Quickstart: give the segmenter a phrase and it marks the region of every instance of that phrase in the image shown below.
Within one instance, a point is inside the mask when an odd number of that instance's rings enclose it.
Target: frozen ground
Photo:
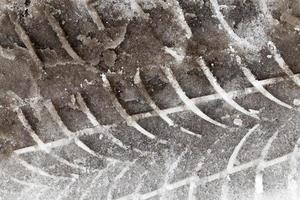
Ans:
[[[196,200],[281,199],[293,200],[300,199],[299,155],[300,132],[300,2],[295,0],[96,0],[0,0],[0,200],[31,199],[65,200],[69,199],[144,200]]]

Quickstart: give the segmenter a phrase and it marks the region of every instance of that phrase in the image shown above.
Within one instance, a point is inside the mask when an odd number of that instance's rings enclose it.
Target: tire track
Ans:
[[[140,126],[137,121],[143,119],[158,116],[171,126],[176,124],[168,115],[174,113],[185,111],[190,111],[213,124],[226,128],[227,126],[205,115],[196,105],[218,100],[224,100],[230,102],[233,107],[247,115],[253,114],[235,102],[234,98],[240,98],[250,94],[260,93],[270,100],[289,109],[293,109],[290,105],[278,99],[265,89],[264,86],[277,84],[287,79],[280,77],[263,80],[256,80],[255,76],[246,68],[242,68],[246,77],[253,86],[248,88],[226,92],[218,83],[210,70],[205,64],[202,70],[217,93],[215,94],[197,97],[192,99],[187,96],[179,84],[170,67],[162,67],[162,70],[173,88],[184,104],[178,106],[165,109],[160,109],[151,98],[141,80],[140,74],[136,75],[139,79],[135,82],[147,102],[154,111],[141,113],[133,115],[128,114],[112,90],[110,83],[106,76],[102,74],[103,85],[113,102],[116,109],[128,124],[150,139],[156,139],[160,141],[157,137]],[[180,187],[185,186],[189,186],[188,199],[191,200],[197,199],[195,193],[197,186],[216,180],[225,179],[232,174],[254,167],[261,168],[261,171],[268,167],[288,161],[291,165],[291,177],[296,177],[295,167],[298,155],[298,151],[296,145],[294,152],[285,155],[268,161],[257,159],[234,167],[234,160],[236,157],[244,141],[251,133],[247,133],[235,149],[229,160],[227,169],[212,175],[200,178],[195,175],[173,183],[169,183],[165,186],[151,192],[140,194],[139,189],[134,193],[126,197],[121,197],[117,199],[131,199],[136,193],[137,199],[147,199],[165,194]],[[15,150],[15,155],[21,155],[28,152],[43,151],[49,152],[54,148],[61,147],[73,143],[93,156],[102,159],[107,159],[105,156],[99,155],[91,149],[78,138],[82,135],[92,135],[102,130],[103,126],[98,121],[85,102],[80,93],[76,93],[76,98],[79,108],[86,116],[92,124],[93,128],[86,128],[79,131],[73,132],[65,125],[62,118],[58,113],[51,100],[46,99],[40,100],[43,102],[58,126],[62,129],[66,137],[49,143],[43,143],[33,131],[30,132],[37,145]],[[238,43],[242,47],[252,49],[257,48],[250,44],[247,40],[239,37],[231,28],[221,12],[217,0],[211,0],[212,8],[221,24],[232,40]],[[65,49],[74,60],[77,60],[76,55],[81,58],[71,46],[63,29],[53,15],[49,13],[53,18],[48,21],[57,35],[63,47],[63,41],[69,45],[70,49]],[[94,8],[88,8],[90,14],[99,31],[101,31],[105,28],[101,19],[92,3],[86,1],[87,6],[91,6]],[[294,74],[287,65],[279,53],[281,60],[276,61],[279,65],[283,63],[284,67],[280,66],[292,81],[299,80],[299,74]],[[108,132],[105,131],[106,135],[113,143],[126,150],[127,146]],[[196,137],[196,134],[182,127],[178,127],[181,131]],[[290,189],[292,193],[295,190],[293,178],[290,179]],[[113,185],[108,199],[113,199],[113,193],[116,191]],[[23,124],[26,124],[20,107],[19,114],[23,120]],[[275,135],[271,142],[268,142],[265,148],[270,148],[272,142],[276,136]],[[120,43],[124,41],[127,25],[124,32],[124,37],[120,37]],[[110,163],[118,161],[108,158]],[[224,186],[226,194],[229,189]],[[33,46],[28,36],[29,44]],[[124,171],[128,174],[130,169]],[[67,51],[73,51],[74,54],[70,53]],[[63,37],[58,35],[63,34]]]
[[[113,93],[112,90],[110,83],[107,78],[103,73],[102,78],[103,82],[103,86],[107,91],[110,95],[110,97],[115,108],[119,113],[123,119],[127,122],[128,126],[132,126],[134,128],[142,134],[152,140],[157,138],[156,137],[156,136],[146,130],[139,125],[126,111],[119,102],[117,98]],[[165,143],[164,141],[160,141],[161,143]]]
[[[216,17],[219,21],[222,26],[230,38],[240,46],[243,47],[245,47],[250,50],[257,50],[257,47],[256,47],[248,42],[247,40],[238,36],[232,29],[228,23],[225,19],[223,15],[220,10],[220,5],[218,4],[218,0],[210,0],[211,5]]]
[[[159,108],[148,93],[141,79],[140,74],[140,70],[138,69],[136,74],[134,78],[134,82],[137,87],[138,87],[139,91],[142,95],[147,103],[161,119],[165,121],[169,126],[178,127],[179,127],[181,131],[192,136],[196,137],[201,138],[201,135],[195,133],[186,129],[187,128],[181,127],[177,124],[165,113]]]
[[[264,96],[270,100],[276,103],[281,106],[285,107],[289,109],[292,109],[293,107],[284,102],[280,100],[274,96],[263,87],[259,82],[248,68],[242,67],[242,70],[248,81]]]
[[[212,73],[205,63],[205,62],[201,56],[197,61],[201,69],[212,86],[219,95],[230,105],[237,110],[244,114],[254,118],[257,119],[259,119],[259,117],[253,112],[247,110],[243,107],[237,103],[231,98],[229,96],[225,90],[217,83],[217,80]]]
[[[238,154],[240,150],[243,146],[248,137],[258,129],[259,125],[260,124],[257,124],[251,128],[244,136],[238,144],[234,149],[233,153],[232,154],[229,159],[226,170],[228,171],[232,171],[234,167]],[[228,195],[229,191],[229,182],[230,178],[229,175],[227,175],[222,186],[221,200],[227,200],[229,199]]]
[[[212,119],[204,113],[195,105],[193,101],[187,97],[185,93],[180,86],[171,70],[168,66],[161,66],[161,68],[164,73],[169,81],[171,85],[175,91],[187,108],[198,116],[206,121],[215,125],[223,128],[227,128],[227,126],[223,124]]]
[[[99,127],[99,131],[103,132],[103,130],[106,127],[101,126],[96,118],[91,112],[84,100],[80,93],[77,93],[76,95],[76,99],[82,112],[85,114],[90,121],[94,127]],[[115,144],[122,148],[123,149],[128,149],[128,147],[127,146],[123,144],[124,143],[115,137],[110,133],[106,131],[104,131],[105,132],[107,137]]]
[[[97,158],[110,161],[115,161],[115,159],[105,157],[101,155],[99,155],[82,142],[79,138],[75,136],[73,132],[72,132],[67,128],[58,114],[54,106],[51,101],[47,101],[46,103],[45,101],[45,105],[48,110],[50,114],[53,119],[61,129],[68,138],[72,138],[75,143],[78,147],[82,149],[96,158]]]
[[[242,90],[239,90],[229,91],[228,94],[231,98],[237,98],[245,96],[250,94],[254,94],[260,92],[254,87],[250,87]],[[199,97],[193,98],[190,100],[195,104],[201,104],[220,99],[222,99],[220,95],[218,94],[213,94],[211,95],[207,95]],[[47,148],[56,148],[62,146],[67,145],[71,143],[73,138],[63,138],[65,139],[60,139],[53,142],[46,143]],[[272,85],[280,83],[286,81],[286,79],[282,77],[278,77],[276,78],[271,78],[263,80],[259,80],[257,81],[261,86]],[[89,128],[83,129],[74,133],[75,136],[78,137],[84,135],[92,135],[98,132],[98,127],[93,127],[95,128]],[[171,114],[185,111],[189,110],[185,105],[183,106],[178,106],[161,110],[163,112],[166,114]],[[141,113],[133,115],[130,117],[134,120],[138,120],[148,118],[159,115],[155,112],[143,112],[145,113]],[[38,148],[40,147],[35,146],[31,146],[23,148],[14,151],[18,155],[41,150]],[[295,74],[295,76],[300,77],[300,74]]]
[[[298,86],[300,86],[300,78],[294,76],[295,74],[293,72],[286,63],[282,57],[279,53],[276,46],[275,45],[272,41],[269,41],[268,44],[269,51],[271,52],[273,56],[275,61],[276,61],[278,65],[289,78]]]
[[[44,143],[38,136],[32,128],[29,123],[22,111],[21,109],[16,109],[16,112],[18,117],[25,128],[30,135],[31,137],[37,144],[40,149],[47,154],[57,160],[57,161],[62,163],[73,168],[78,169],[82,171],[87,171],[87,169],[85,167],[79,166],[70,162],[63,158],[53,153],[46,147]]]
[[[53,30],[56,34],[63,48],[69,55],[72,58],[77,62],[81,64],[84,64],[85,62],[83,60],[75,51],[71,46],[66,37],[66,35],[64,31],[57,20],[56,19],[50,12],[49,7],[46,7],[45,12],[44,10],[45,16],[46,16],[50,26],[51,26]]]
[[[18,36],[26,47],[29,53],[36,65],[37,70],[35,70],[38,74],[37,78],[40,79],[45,72],[44,70],[44,66],[42,62],[36,53],[35,49],[29,37],[26,33],[26,32],[23,28],[16,20],[12,13],[9,13],[8,15],[10,20],[13,24],[16,32]],[[34,72],[33,74],[35,74]]]

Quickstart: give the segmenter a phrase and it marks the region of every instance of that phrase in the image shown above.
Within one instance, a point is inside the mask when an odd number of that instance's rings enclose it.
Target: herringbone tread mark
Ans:
[[[5,90],[5,96],[9,97],[10,106],[4,105],[6,109],[13,110],[28,135],[36,144],[14,150],[8,165],[0,164],[5,171],[1,176],[6,177],[16,185],[24,186],[18,199],[68,199],[72,198],[87,199],[98,197],[105,199],[158,199],[174,198],[194,200],[199,198],[199,194],[204,185],[211,183],[221,183],[220,199],[231,199],[232,188],[230,177],[241,172],[254,169],[254,199],[261,199],[265,194],[264,177],[270,176],[266,169],[283,168],[287,162],[290,170],[287,180],[291,198],[297,199],[297,170],[298,142],[296,142],[292,152],[267,159],[268,153],[281,131],[286,130],[286,121],[297,119],[297,108],[292,106],[290,96],[298,94],[287,94],[286,99],[277,96],[279,92],[273,93],[268,91],[269,86],[276,86],[293,82],[297,87],[299,80],[299,74],[295,74],[272,41],[266,41],[263,47],[267,47],[278,66],[287,77],[280,76],[261,80],[249,69],[239,55],[243,56],[249,52],[259,52],[262,47],[238,35],[227,21],[222,11],[222,7],[217,0],[209,0],[211,10],[232,45],[235,58],[246,78],[253,87],[246,87],[236,90],[227,90],[208,64],[212,61],[206,56],[197,60],[198,72],[208,81],[207,85],[214,93],[192,98],[185,92],[182,78],[175,75],[181,70],[179,66],[185,62],[186,52],[180,50],[182,43],[192,37],[193,31],[185,20],[184,11],[180,6],[184,3],[171,0],[169,5],[162,1],[158,3],[171,13],[178,15],[177,24],[183,36],[171,38],[175,40],[175,48],[164,47],[166,56],[171,55],[171,60],[163,61],[157,68],[161,73],[159,77],[173,90],[180,102],[171,107],[161,108],[149,89],[146,70],[142,69],[123,69],[129,73],[119,80],[117,69],[108,73],[97,65],[103,61],[91,62],[78,55],[82,47],[74,42],[75,38],[69,38],[62,19],[66,15],[54,16],[47,5],[43,11],[50,26],[56,35],[61,46],[72,60],[58,62],[50,67],[39,54],[46,50],[36,48],[23,25],[12,13],[8,13],[16,34],[25,47],[28,54],[38,68],[31,71],[31,79],[35,96],[30,96],[23,99],[13,92]],[[283,119],[287,112],[293,115],[290,119],[284,119],[281,126],[274,126],[271,136],[263,139],[262,143],[260,156],[247,162],[239,163],[238,156],[243,153],[242,148],[247,148],[248,154],[257,151],[247,146],[247,140],[259,132],[272,129],[267,129],[269,119],[260,113],[261,108],[246,109],[239,101],[244,98],[260,98],[257,93],[261,93],[266,98],[287,109],[278,111],[284,113]],[[44,81],[52,68],[70,67],[83,67],[78,72],[88,72],[83,77],[85,85],[70,85],[71,94],[60,94],[55,98],[40,91],[39,84]],[[195,132],[177,123],[175,114],[185,116],[184,113],[193,113],[202,119],[203,127],[210,127],[218,131],[224,131],[224,136],[216,137],[210,148],[196,159],[187,159],[190,154],[194,156],[199,151],[192,149],[206,142],[207,133],[201,131]],[[111,100],[108,110],[117,112],[122,118],[113,118],[109,126],[100,124],[99,113],[95,113],[95,107],[86,94],[90,84],[97,87]],[[252,126],[238,128],[241,124],[233,120],[237,115],[233,112],[229,125],[223,123],[222,119],[199,107],[220,100],[226,102],[246,117],[250,116]],[[55,100],[83,115],[89,123],[87,127],[74,131],[64,122],[70,120],[60,113],[53,102]],[[44,112],[52,118],[51,126],[56,126],[62,133],[62,137],[49,142],[44,142],[38,133],[42,131],[39,119]],[[121,49],[126,45],[132,24],[126,22],[116,37],[104,45],[99,55],[109,49]],[[85,9],[100,33],[108,29],[97,11],[101,5],[84,0]],[[133,92],[133,100],[120,95],[119,91],[127,89],[111,83],[110,78],[116,78],[117,82],[123,79],[130,81],[134,77],[135,89],[129,88],[129,92],[137,90],[138,96]],[[103,152],[91,143],[99,134],[99,145],[107,143],[128,152],[130,156],[112,156],[110,152]],[[211,149],[225,148],[219,143],[222,138],[229,143],[236,143],[225,151],[229,161],[213,160]],[[44,155],[61,164],[58,170],[70,170],[69,176],[65,176],[52,169],[56,164],[47,167],[40,161]],[[151,110],[131,114],[133,107],[131,101],[141,100],[142,97]],[[211,174],[199,177],[195,172],[204,170],[201,165],[208,165],[213,161],[218,168],[224,163],[223,170],[207,169]],[[134,1],[133,8],[139,17],[149,20],[148,13],[143,11],[143,3]],[[0,55],[5,59],[14,61],[16,51],[1,46]],[[123,122],[137,130],[137,134],[131,130],[123,129],[125,134],[131,133],[129,141],[122,135],[116,134],[116,127],[123,127]],[[142,145],[136,144],[149,139],[154,140],[152,152],[139,149]],[[268,9],[268,5],[260,2],[262,12],[270,21],[274,20]],[[229,140],[233,132],[238,133],[247,130],[241,140]],[[92,162],[84,160],[85,156],[104,163],[90,166]],[[188,173],[183,173],[185,177],[178,178],[184,169],[184,162],[188,162]],[[174,156],[161,153],[169,148],[176,152]],[[15,168],[8,169],[10,165],[26,169],[22,175]],[[80,35],[81,40],[89,38],[100,43],[96,37]],[[33,111],[33,118],[26,117],[25,108]],[[166,134],[174,131],[173,135],[165,140],[160,132]],[[155,127],[157,117],[166,124]],[[299,88],[292,87],[283,92],[293,91],[299,93]],[[9,199],[12,195],[3,190],[3,197]],[[190,147],[182,148],[184,142],[189,142]],[[66,97],[72,99],[67,103],[61,97]],[[40,193],[32,194],[37,188],[41,188]],[[128,178],[130,186],[123,186]],[[76,120],[79,114],[69,118]],[[179,138],[183,138],[187,140],[180,143]],[[100,113],[106,117],[111,113]],[[163,35],[158,31],[156,37]],[[140,71],[146,76],[141,78]],[[163,43],[168,39],[162,38]],[[159,158],[160,153],[165,157]],[[101,141],[104,136],[107,140]],[[30,178],[26,177],[29,172]],[[163,174],[163,178],[158,177]]]

